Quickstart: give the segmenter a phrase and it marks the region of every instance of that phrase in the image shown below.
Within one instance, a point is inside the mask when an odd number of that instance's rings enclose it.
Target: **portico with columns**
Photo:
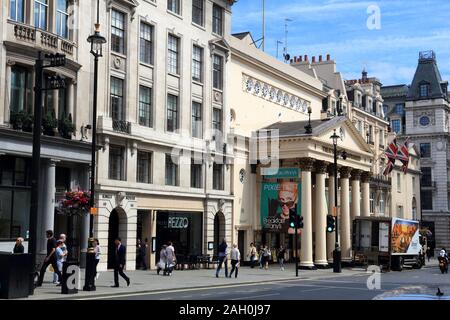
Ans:
[[[309,121],[277,123],[263,129],[279,131],[272,131],[272,137],[279,135],[279,157],[280,167],[299,168],[299,180],[301,184],[301,194],[297,196],[301,204],[301,213],[304,223],[299,242],[300,268],[311,269],[325,267],[332,261],[332,253],[335,247],[335,234],[326,232],[326,216],[333,213],[332,209],[335,205],[334,182],[334,153],[333,142],[330,138],[334,131],[342,137],[337,144],[338,156],[345,150],[347,154],[347,158],[338,157],[338,210],[339,244],[341,248],[343,262],[350,262],[352,258],[351,232],[353,218],[360,216],[369,216],[369,198],[368,194],[372,152],[349,120],[345,117],[336,117],[331,119],[311,121],[312,134],[307,134],[304,128]]]

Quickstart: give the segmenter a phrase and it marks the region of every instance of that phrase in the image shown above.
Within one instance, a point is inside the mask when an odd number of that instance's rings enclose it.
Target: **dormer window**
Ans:
[[[430,88],[429,84],[421,84],[419,88],[419,94],[421,98],[425,98],[429,96],[429,86]]]

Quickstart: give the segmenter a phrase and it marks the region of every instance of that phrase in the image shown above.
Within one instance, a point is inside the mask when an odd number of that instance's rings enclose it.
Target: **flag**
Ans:
[[[402,165],[402,170],[406,175],[408,167],[409,163],[409,154],[408,147],[409,141],[408,143],[409,138],[407,138],[401,148],[399,148],[399,152],[401,153],[398,157],[398,159],[402,162],[403,166]]]
[[[398,151],[399,149],[395,138],[389,145],[387,149],[385,151],[385,156],[387,157],[388,161],[387,165],[383,173],[383,175],[387,175],[393,170],[395,162],[398,156]]]
[[[383,175],[387,176],[388,175],[391,173],[394,167],[394,164],[390,161],[389,161],[383,173]]]

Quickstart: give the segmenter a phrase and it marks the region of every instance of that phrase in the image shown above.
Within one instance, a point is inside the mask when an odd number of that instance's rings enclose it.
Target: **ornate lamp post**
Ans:
[[[334,185],[335,207],[334,206],[335,222],[335,249],[333,252],[333,272],[338,273],[342,273],[341,262],[341,251],[339,243],[338,234],[338,214],[337,210],[338,206],[338,200],[337,193],[338,189],[337,174],[337,159],[338,155],[337,150],[337,142],[340,136],[336,134],[336,128],[333,134],[330,138],[333,142],[334,150],[334,178],[335,176]]]
[[[91,169],[90,204],[90,219],[89,232],[88,249],[86,259],[86,265],[85,284],[83,288],[84,291],[96,291],[95,282],[95,255],[93,243],[93,217],[96,210],[95,205],[95,179],[96,157],[96,133],[97,111],[97,101],[98,79],[98,61],[99,57],[102,57],[102,47],[106,42],[106,38],[100,34],[99,13],[99,0],[97,0],[97,21],[95,25],[95,30],[94,34],[89,36],[87,40],[91,45],[90,53],[94,56],[94,79],[93,102],[93,112],[92,135],[91,162]]]

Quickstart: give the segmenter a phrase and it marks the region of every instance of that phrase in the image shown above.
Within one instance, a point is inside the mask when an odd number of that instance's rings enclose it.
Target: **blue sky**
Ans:
[[[434,50],[437,56],[438,65],[443,79],[450,81],[450,0],[382,0],[378,1],[336,0],[266,0],[266,40],[265,51],[276,57],[277,41],[284,41],[279,46],[279,56],[281,60],[285,37],[285,19],[292,19],[288,24],[288,51],[292,57],[306,54],[310,57],[329,54],[337,63],[338,71],[342,72],[345,79],[359,78],[365,66],[370,76],[376,76],[384,85],[401,84],[410,84],[416,69],[419,51]],[[250,31],[255,40],[262,37],[262,0],[239,0],[233,7],[232,29],[233,33]],[[380,7],[381,29],[371,30],[366,26],[370,15],[367,11],[372,4]]]

